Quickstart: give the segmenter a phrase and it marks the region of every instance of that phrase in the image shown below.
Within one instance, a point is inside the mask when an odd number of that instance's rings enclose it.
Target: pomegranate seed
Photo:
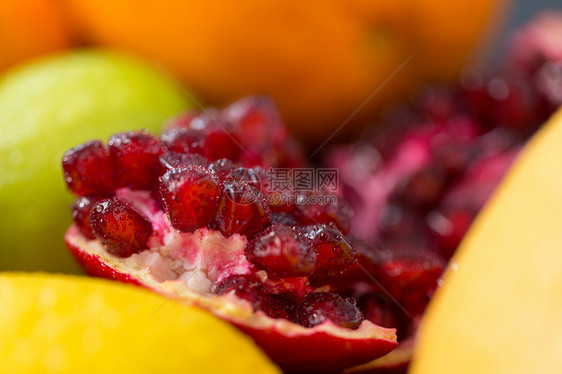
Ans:
[[[109,141],[109,150],[113,165],[113,167],[116,172],[117,183],[119,187],[128,187],[134,189],[149,189],[157,180],[159,168],[159,156],[161,152],[161,148],[160,141],[152,135],[143,131],[116,134],[112,136]]]
[[[291,214],[283,212],[272,212],[272,223],[279,223],[290,227],[299,225],[298,224],[298,222]]]
[[[237,131],[240,135],[242,141],[246,144],[265,144],[270,143],[272,139],[276,139],[280,137],[286,137],[286,130],[275,104],[270,98],[261,96],[253,96],[238,101],[232,104],[223,111],[224,118],[237,125]]]
[[[263,232],[260,236],[249,243],[246,249],[246,255],[258,268],[266,270],[270,274],[281,276],[303,276],[308,275],[314,270],[316,259],[316,255],[310,244],[309,240],[296,230],[284,225],[278,224],[274,224]]]
[[[225,158],[217,160],[211,162],[208,167],[209,171],[213,173],[221,182],[225,180],[236,168],[237,170],[237,165]]]
[[[413,315],[422,313],[437,285],[437,281],[441,275],[445,267],[445,262],[440,257],[426,249],[420,248],[386,248],[380,250],[379,255],[380,261],[378,270],[375,274],[387,291],[395,298]]]
[[[259,306],[266,293],[264,287],[260,284],[255,276],[251,275],[235,275],[224,280],[214,288],[213,293],[217,295],[224,295],[232,292],[237,296],[250,302],[256,310]]]
[[[210,160],[215,160],[225,158],[235,161],[239,159],[242,152],[240,142],[234,134],[225,132],[221,130],[217,130],[212,132],[206,136],[203,155]]]
[[[359,304],[365,318],[380,326],[391,328],[392,327],[399,327],[399,322],[396,313],[394,312],[392,303],[387,298],[380,294],[372,293],[374,294],[369,294],[361,298]]]
[[[334,324],[351,329],[358,329],[364,318],[362,314],[355,304],[354,299],[343,299],[338,294],[330,292],[317,292],[307,294],[299,308],[300,323],[306,327],[312,327],[322,323],[327,320],[331,320]]]
[[[305,235],[312,241],[312,245],[317,255],[317,263],[314,272],[314,279],[316,283],[329,282],[329,278],[342,274],[345,270],[354,264],[357,260],[357,254],[351,244],[340,231],[335,228],[324,225],[318,225],[314,226],[309,226],[304,228]]]
[[[192,232],[199,228],[205,227],[212,221],[216,214],[218,206],[219,189],[217,179],[208,171],[202,167],[198,166],[189,166],[184,169],[169,170],[160,180],[160,192],[162,197],[165,210],[169,217],[172,226],[178,230],[186,232]]]
[[[79,229],[82,234],[89,239],[95,239],[90,221],[90,215],[92,207],[99,201],[103,200],[108,198],[108,196],[100,195],[91,195],[89,196],[82,196],[75,200],[71,207],[73,220]]]
[[[347,233],[350,228],[352,217],[352,211],[348,204],[341,199],[338,199],[336,203],[319,204],[297,203],[295,215],[299,220],[302,225],[328,224],[335,223],[341,231]]]
[[[123,199],[115,197],[110,199],[97,202],[93,207],[91,211],[90,220],[94,235],[101,241],[109,252],[121,257],[128,257],[147,248],[147,240],[152,232],[152,225],[147,219]]]
[[[241,180],[245,182],[249,185],[255,188],[259,191],[263,190],[262,184],[262,180],[266,177],[265,171],[261,168],[257,167],[253,168],[248,168],[240,167],[235,169],[230,172],[230,176],[236,179]]]
[[[237,161],[242,153],[243,149],[231,123],[222,119],[220,113],[208,110],[207,112],[193,119],[190,126],[193,129],[201,131],[204,135],[203,155],[211,161],[226,158],[233,161]]]
[[[204,136],[202,131],[188,128],[172,128],[165,131],[161,137],[162,144],[167,150],[180,153],[195,153],[202,154],[203,152]]]
[[[299,323],[298,310],[298,304],[293,296],[287,292],[283,294],[267,294],[265,296],[260,304],[260,309],[269,316],[277,319],[282,318],[290,321],[294,323]]]
[[[99,193],[109,193],[113,192],[114,188],[112,169],[108,151],[102,143],[98,140],[94,140],[73,148],[66,152],[62,159],[62,163],[64,174],[64,178],[69,188],[74,194],[83,196],[84,195]]]
[[[160,164],[160,168],[159,176],[163,175],[166,171],[185,168],[192,165],[202,166],[205,167],[208,163],[207,159],[202,156],[198,154],[185,154],[174,152],[168,151],[161,155],[159,159]]]
[[[239,181],[229,177],[224,183],[223,190],[221,196],[216,220],[219,230],[225,235],[231,235],[237,233],[251,237],[261,231],[271,220],[269,208],[263,195],[253,187],[242,181]]]

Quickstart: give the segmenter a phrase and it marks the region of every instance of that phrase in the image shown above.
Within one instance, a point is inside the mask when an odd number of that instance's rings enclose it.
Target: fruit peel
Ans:
[[[230,322],[252,337],[272,359],[288,372],[330,372],[370,361],[391,351],[397,346],[396,330],[381,327],[365,320],[356,331],[337,326],[329,321],[312,328],[306,328],[286,320],[270,318],[262,312],[254,313],[250,304],[233,295],[215,296],[202,296],[189,290],[181,280],[162,281],[155,276],[147,266],[135,266],[107,252],[99,242],[88,240],[81,234],[76,226],[72,225],[67,231],[65,238],[66,244],[73,255],[89,274],[143,286],[163,295],[171,297],[180,302],[199,306]]]

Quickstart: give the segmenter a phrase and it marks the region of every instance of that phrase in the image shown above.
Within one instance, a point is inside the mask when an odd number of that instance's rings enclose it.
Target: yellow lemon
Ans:
[[[45,274],[3,273],[0,277],[0,332],[0,360],[2,373],[91,373],[96,374],[111,372],[122,374],[163,373],[280,373],[253,343],[250,339],[228,324],[197,308],[178,304],[163,298],[143,289],[93,278]]]

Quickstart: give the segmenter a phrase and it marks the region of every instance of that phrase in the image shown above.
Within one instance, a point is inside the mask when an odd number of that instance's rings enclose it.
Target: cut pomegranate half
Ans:
[[[73,207],[74,224],[66,231],[65,240],[71,252],[89,274],[143,286],[183,303],[194,304],[230,322],[252,337],[274,361],[287,372],[335,372],[371,361],[392,351],[398,344],[395,326],[383,327],[366,318],[361,307],[353,298],[354,284],[338,285],[338,279],[357,262],[358,254],[345,234],[353,217],[348,205],[326,192],[314,191],[296,193],[294,188],[271,187],[268,168],[275,167],[285,170],[290,166],[304,167],[299,150],[291,152],[296,143],[289,137],[270,101],[250,97],[222,111],[211,109],[200,115],[185,115],[176,120],[160,139],[145,132],[119,133],[110,139],[106,174],[120,177],[112,188],[90,182],[96,180],[95,158],[105,158],[105,146],[100,142],[87,144],[68,151],[64,165],[69,188],[79,196]]]
[[[397,345],[396,329],[378,326],[368,320],[363,320],[356,329],[339,326],[329,319],[308,328],[283,318],[272,318],[261,310],[255,311],[251,303],[232,292],[221,295],[212,294],[213,286],[236,272],[248,273],[252,265],[239,259],[247,243],[243,236],[234,235],[227,238],[218,232],[205,229],[192,233],[179,233],[168,226],[163,238],[152,237],[150,241],[154,242],[162,239],[172,241],[159,249],[164,252],[198,248],[197,253],[191,253],[193,270],[177,274],[177,259],[166,257],[156,250],[146,250],[126,258],[113,255],[97,240],[91,240],[82,235],[76,225],[71,225],[65,236],[65,240],[71,252],[90,275],[112,279],[143,286],[178,301],[196,305],[230,322],[252,337],[269,356],[287,372],[332,372],[368,362],[393,350]],[[161,212],[154,212],[152,218],[162,218]],[[153,227],[164,223],[153,221]]]

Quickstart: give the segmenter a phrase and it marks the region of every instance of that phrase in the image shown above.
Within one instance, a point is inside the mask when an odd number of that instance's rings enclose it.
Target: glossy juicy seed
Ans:
[[[203,131],[199,130],[186,128],[172,128],[164,131],[161,137],[162,144],[167,150],[179,153],[194,153],[203,154],[204,136]]]
[[[266,173],[263,169],[258,167],[254,168],[248,168],[240,167],[231,171],[230,174],[231,177],[245,182],[249,185],[255,188],[261,192],[263,188],[262,184],[262,180],[267,177]]]
[[[337,228],[324,225],[307,226],[303,230],[306,236],[312,241],[312,245],[317,256],[314,277],[316,283],[330,283],[331,278],[341,274],[357,261],[357,253],[348,240]]]
[[[99,201],[103,200],[108,198],[108,196],[102,195],[91,195],[87,196],[82,196],[75,200],[71,207],[73,221],[78,227],[80,231],[83,235],[89,239],[95,239],[90,221],[90,215],[92,207]]]
[[[74,194],[83,196],[85,195],[99,193],[110,193],[115,189],[111,163],[108,151],[104,145],[98,140],[93,140],[67,151],[63,157],[62,162],[65,182],[67,183],[68,187]]]
[[[316,263],[316,254],[314,250],[311,246],[312,242],[297,230],[281,224],[273,224],[257,237],[251,241],[246,248],[246,257],[260,269],[266,270],[268,274],[280,276],[305,276],[311,274],[315,267]]]
[[[239,167],[229,159],[224,158],[210,162],[208,166],[208,170],[214,174],[221,182],[228,178],[233,171]]]
[[[159,177],[169,170],[181,169],[192,165],[201,166],[205,167],[208,163],[208,160],[202,156],[198,154],[187,154],[179,153],[171,151],[167,151],[160,156],[159,161],[160,165],[159,172]]]
[[[269,208],[264,196],[254,188],[243,181],[239,181],[232,178],[228,178],[224,182],[219,204],[218,212],[216,218],[217,227],[224,235],[229,236],[236,233],[252,237],[263,230],[271,222],[271,216]]]
[[[178,230],[185,232],[192,232],[199,228],[206,227],[214,218],[217,212],[219,193],[220,192],[217,179],[214,175],[204,168],[200,166],[189,166],[186,168],[167,171],[160,179],[160,192],[163,201],[164,209],[168,216],[173,227]]]
[[[243,151],[240,141],[236,135],[232,133],[225,132],[221,129],[218,129],[206,135],[203,152],[203,155],[210,160],[215,160],[225,158],[235,161],[239,159]]]
[[[259,308],[266,294],[264,287],[259,282],[255,276],[251,275],[235,275],[224,280],[214,288],[213,293],[217,295],[224,295],[232,292],[237,296],[251,303],[255,310]]]
[[[209,111],[193,119],[190,125],[191,128],[202,132],[204,137],[203,151],[203,155],[211,161],[226,158],[233,161],[237,161],[244,150],[232,124],[230,122],[223,119],[218,111]]]
[[[399,327],[399,322],[392,303],[389,299],[380,294],[372,293],[361,298],[358,304],[365,318],[380,326],[393,328]]]
[[[286,132],[285,127],[274,102],[269,98],[261,96],[252,96],[237,101],[225,109],[223,114],[225,118],[235,125],[242,140],[247,144],[263,144],[278,136],[279,131]]]
[[[109,150],[118,186],[121,187],[128,187],[132,189],[148,189],[157,182],[159,167],[159,157],[161,153],[161,145],[159,139],[144,131],[130,132],[117,134],[112,136],[109,141]]]
[[[241,155],[240,163],[245,166],[258,165],[285,168],[295,168],[304,166],[304,158],[301,146],[291,138],[276,107],[275,103],[269,98],[260,96],[252,96],[239,100],[225,109],[222,114],[224,118],[235,125],[237,134],[244,145],[249,145]]]
[[[415,315],[423,312],[437,286],[437,282],[445,267],[445,261],[433,252],[422,248],[415,248],[386,248],[380,249],[379,255],[380,261],[378,271],[373,274],[391,295],[407,309],[410,314]]]
[[[293,226],[297,226],[299,223],[291,214],[283,212],[272,212],[272,223],[279,223],[288,226],[292,227]]]
[[[346,233],[349,231],[353,214],[349,205],[341,199],[337,199],[335,202],[321,203],[312,203],[308,202],[302,203],[297,202],[296,207],[295,215],[303,226],[310,225],[335,223],[342,232]]]
[[[97,237],[110,253],[122,257],[128,257],[147,248],[147,240],[152,232],[152,225],[144,216],[123,199],[114,196],[113,198],[97,202],[92,208],[90,216],[90,222],[95,236]]]
[[[364,318],[361,312],[357,307],[353,299],[344,299],[335,293],[329,292],[316,292],[307,294],[299,307],[299,313],[300,323],[306,327],[312,327],[322,323],[327,320],[331,320],[334,324],[351,329],[358,329]]]
[[[294,323],[299,323],[298,308],[298,303],[292,295],[288,293],[282,294],[266,294],[260,305],[261,310],[269,316],[276,319],[281,318],[288,320]]]

